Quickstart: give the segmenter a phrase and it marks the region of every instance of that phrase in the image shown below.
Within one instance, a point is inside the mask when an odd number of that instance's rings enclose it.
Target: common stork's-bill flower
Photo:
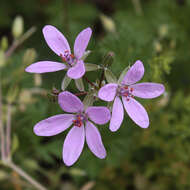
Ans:
[[[67,91],[63,91],[65,92],[60,93],[58,97],[58,102],[61,108],[66,112],[72,113],[74,114],[61,114],[53,116],[41,121],[34,126],[34,133],[39,136],[51,136],[56,135],[64,131],[72,125],[73,126],[67,135],[64,142],[63,149],[63,160],[66,165],[70,166],[76,162],[80,155],[83,149],[85,140],[86,139],[87,144],[92,153],[99,158],[102,159],[106,157],[106,151],[102,142],[101,136],[97,128],[93,123],[99,124],[101,125],[107,123],[110,119],[110,112],[107,107],[99,106],[93,106],[89,107],[85,110],[83,104],[78,97]]]
[[[124,117],[124,113],[123,104],[127,113],[132,120],[138,125],[143,128],[147,128],[149,125],[149,118],[147,113],[143,106],[137,101],[133,97],[146,98],[144,99],[154,98],[159,96],[164,93],[165,89],[163,85],[161,84],[148,82],[135,84],[137,82],[143,77],[144,73],[144,67],[141,61],[136,61],[134,65],[129,69],[124,77],[123,81],[119,84],[114,83],[110,83],[104,86],[100,89],[98,93],[98,97],[101,99],[109,102],[114,100],[112,111],[112,114],[109,127],[111,131],[115,131],[119,129],[119,128],[122,123]]]
[[[40,61],[35,63],[31,65],[26,68],[26,72],[35,73],[40,73],[53,72],[61,70],[67,70],[67,74],[69,78],[76,79],[80,78],[84,75],[85,71],[85,68],[83,60],[81,59],[86,49],[91,36],[92,32],[91,28],[87,28],[81,31],[76,38],[74,45],[74,54],[71,53],[70,47],[67,40],[62,33],[53,26],[49,25],[46,25],[43,29],[43,34],[47,44],[57,55],[61,57],[62,61],[66,63],[65,64],[63,63],[51,61]]]

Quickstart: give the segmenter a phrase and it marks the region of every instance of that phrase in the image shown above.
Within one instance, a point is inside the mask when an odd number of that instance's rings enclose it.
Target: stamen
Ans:
[[[70,56],[73,60],[75,58],[73,54],[70,54]]]
[[[74,125],[74,126],[79,127],[81,127],[86,120],[87,122],[87,115],[86,115],[82,113],[78,113],[80,114],[76,115],[76,119],[72,121]]]

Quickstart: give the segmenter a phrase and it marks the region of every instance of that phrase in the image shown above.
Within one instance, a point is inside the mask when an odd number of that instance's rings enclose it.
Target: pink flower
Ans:
[[[70,166],[76,162],[80,155],[82,151],[84,146],[85,139],[86,137],[87,144],[92,153],[99,158],[102,159],[106,157],[106,151],[102,142],[101,136],[98,130],[95,125],[91,121],[97,124],[103,124],[107,123],[110,119],[110,112],[108,108],[101,106],[96,107],[96,106],[89,107],[84,111],[84,106],[80,99],[68,91],[63,91],[65,92],[60,93],[58,97],[58,102],[61,108],[65,111],[71,113],[75,114],[61,114],[50,117],[37,123],[34,127],[34,133],[39,136],[51,136],[56,135],[64,131],[72,125],[74,125],[68,133],[64,142],[63,149],[63,160],[66,165]]]
[[[43,34],[47,44],[57,55],[61,57],[61,59],[67,64],[59,63],[61,62],[47,61],[43,61],[37,62],[29,66],[25,69],[26,72],[35,73],[40,73],[53,72],[66,69],[68,70],[67,73],[68,77],[75,79],[81,78],[84,74],[85,72],[85,68],[83,60],[81,59],[85,51],[91,36],[92,32],[91,28],[87,28],[80,32],[76,38],[74,45],[74,56],[71,52],[70,47],[64,35],[53,26],[49,25],[46,25],[43,29]]]
[[[123,121],[124,113],[123,105],[130,118],[138,125],[143,128],[147,128],[149,125],[149,118],[147,113],[143,106],[137,101],[133,98],[136,97],[134,96],[147,99],[152,98],[154,98],[160,96],[165,90],[164,86],[161,84],[148,82],[135,84],[137,82],[143,77],[144,73],[144,67],[141,61],[136,61],[136,62],[127,72],[121,84],[111,83],[104,86],[99,90],[98,97],[103,100],[108,101],[114,101],[112,110],[112,114],[109,127],[111,131],[115,131],[119,129],[122,122]],[[121,103],[120,97],[122,98],[122,102]]]

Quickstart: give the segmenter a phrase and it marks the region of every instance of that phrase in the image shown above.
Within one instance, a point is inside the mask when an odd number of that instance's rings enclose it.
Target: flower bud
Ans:
[[[162,50],[162,45],[159,41],[155,41],[154,44],[154,48],[157,53],[160,53]]]
[[[166,37],[168,34],[168,25],[164,24],[160,26],[159,29],[159,36],[162,38]]]
[[[19,89],[16,85],[16,87],[11,87],[8,92],[7,98],[7,102],[12,103],[16,100],[16,99],[18,95]]]
[[[26,50],[22,60],[22,62],[24,65],[28,65],[32,64],[35,60],[37,56],[37,54],[35,50],[36,49],[30,48]]]
[[[114,21],[109,17],[103,14],[100,15],[100,19],[102,23],[102,24],[106,31],[113,33],[117,32],[116,31],[116,29]]]
[[[37,87],[41,86],[42,82],[42,78],[40,74],[35,73],[34,76],[34,85]]]
[[[6,51],[8,47],[8,40],[6,36],[3,36],[1,40],[1,49],[4,51]]]
[[[5,54],[3,50],[0,50],[0,68],[4,66],[6,61],[5,58]]]
[[[15,39],[19,38],[23,33],[24,29],[24,22],[22,17],[20,16],[18,16],[14,19],[12,29],[12,34]]]

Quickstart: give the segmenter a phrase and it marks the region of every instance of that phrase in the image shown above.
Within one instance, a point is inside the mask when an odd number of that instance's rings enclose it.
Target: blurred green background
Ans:
[[[190,80],[190,0],[71,0],[0,0],[0,80],[2,91],[3,126],[7,125],[8,112],[11,106],[12,143],[11,148],[12,161],[49,190],[174,190],[190,190],[190,88],[189,84]],[[47,46],[42,34],[42,28],[47,24],[54,25],[66,36],[72,47],[76,35],[83,29],[89,26],[93,29],[93,34],[88,47],[92,52],[86,60],[90,63],[101,64],[104,56],[112,50],[115,54],[113,63],[110,68],[117,77],[124,68],[139,59],[143,61],[146,70],[143,81],[164,83],[167,92],[159,98],[151,100],[138,100],[145,106],[150,118],[150,128],[142,129],[133,123],[127,115],[120,129],[116,133],[109,132],[108,125],[99,127],[107,153],[106,160],[101,160],[95,157],[86,146],[77,163],[70,167],[66,167],[62,160],[62,147],[65,136],[68,131],[53,137],[36,137],[33,132],[33,126],[39,121],[48,117],[62,112],[57,103],[51,101],[47,94],[55,87],[60,90],[65,71],[39,75],[25,73],[23,68],[38,60],[61,60]],[[32,190],[36,189],[13,170],[1,163],[0,168],[0,190]],[[22,23],[14,26],[14,21],[19,15],[23,20],[24,33],[36,26],[36,31],[13,51],[10,56],[6,56],[11,47],[22,38]],[[86,73],[90,80],[94,81],[101,75],[101,71]],[[72,82],[68,89],[74,92],[78,92]]]

